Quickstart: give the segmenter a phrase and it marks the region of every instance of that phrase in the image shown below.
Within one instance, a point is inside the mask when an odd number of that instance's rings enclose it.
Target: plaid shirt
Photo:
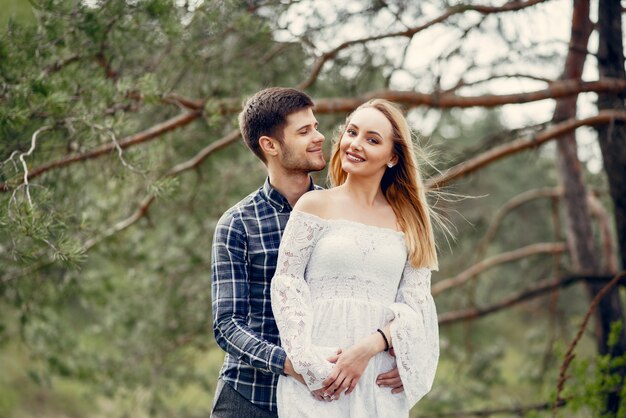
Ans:
[[[270,283],[275,271],[280,240],[292,209],[286,198],[270,185],[268,177],[263,187],[249,195],[226,212],[217,223],[213,241],[212,256],[212,270],[213,276],[212,291],[213,327],[216,342],[227,353],[220,374],[221,378],[252,403],[266,410],[276,411],[276,388],[278,377],[283,371],[286,353],[280,346],[279,334],[271,308]],[[311,181],[311,190],[316,187]]]

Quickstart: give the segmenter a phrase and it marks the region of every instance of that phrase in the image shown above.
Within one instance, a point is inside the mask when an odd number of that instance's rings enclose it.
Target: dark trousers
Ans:
[[[253,404],[247,399],[240,394],[227,383],[220,379],[217,385],[211,416],[213,418],[277,418],[277,414],[263,409]]]

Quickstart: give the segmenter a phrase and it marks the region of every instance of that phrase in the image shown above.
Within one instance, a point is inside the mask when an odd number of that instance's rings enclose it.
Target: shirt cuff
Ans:
[[[272,373],[277,374],[284,374],[284,365],[287,357],[286,353],[282,347],[275,346],[272,350],[270,357],[269,365],[269,369]]]

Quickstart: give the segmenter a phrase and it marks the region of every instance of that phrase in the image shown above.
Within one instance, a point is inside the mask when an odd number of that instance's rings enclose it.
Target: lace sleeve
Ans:
[[[306,213],[294,210],[291,215],[284,232],[279,249],[276,272],[271,283],[271,298],[272,308],[279,331],[282,345],[291,361],[296,372],[302,375],[310,390],[315,390],[322,387],[322,383],[331,372],[333,365],[327,361],[328,349],[313,345],[311,339],[313,317],[309,287],[304,277],[307,264],[318,239],[326,227],[325,222],[321,219]]]
[[[395,302],[390,308],[394,313],[395,317],[391,324],[391,334],[398,368],[408,402],[412,407],[431,389],[437,366],[439,355],[438,323],[436,309],[430,290],[431,271],[426,268],[415,268],[407,261],[399,287]]]

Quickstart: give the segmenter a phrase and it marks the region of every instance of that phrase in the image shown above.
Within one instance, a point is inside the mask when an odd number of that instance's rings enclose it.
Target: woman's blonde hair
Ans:
[[[438,269],[438,260],[431,218],[431,210],[426,202],[425,189],[417,162],[413,145],[411,130],[401,111],[392,103],[383,99],[373,99],[358,107],[354,112],[364,108],[373,108],[378,110],[388,119],[392,126],[393,152],[398,158],[397,163],[391,168],[387,168],[381,181],[381,186],[383,193],[395,212],[399,225],[404,232],[409,254],[408,257],[411,264],[416,267],[427,267],[433,269]],[[342,168],[339,150],[341,134],[334,144],[328,172],[331,185],[338,186],[346,182],[347,174]],[[349,122],[351,115],[346,119],[346,127]]]

